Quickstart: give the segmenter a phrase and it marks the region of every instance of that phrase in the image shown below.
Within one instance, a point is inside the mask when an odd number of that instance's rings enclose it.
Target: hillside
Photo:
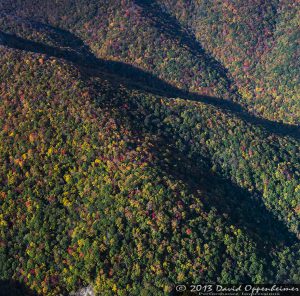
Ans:
[[[192,1],[192,4],[186,5],[183,1],[162,0],[157,2],[169,12],[176,16],[180,23],[194,33],[198,41],[202,44],[206,51],[223,64],[232,76],[238,88],[242,100],[249,104],[249,110],[259,115],[272,120],[278,120],[290,123],[299,124],[299,89],[300,81],[299,70],[300,52],[296,45],[300,38],[299,25],[299,16],[300,9],[299,2],[291,0],[267,1],[262,0],[254,1],[198,1]]]
[[[82,38],[91,48],[98,58],[120,61],[139,67],[182,89],[236,102],[255,115],[275,121],[299,125],[300,120],[299,115],[299,51],[297,47],[299,21],[297,17],[299,13],[299,3],[292,0],[268,1],[209,1],[188,1],[168,0],[150,1],[128,0],[106,1],[89,1],[88,5],[82,0],[67,0],[55,2],[44,0],[30,0],[20,1],[2,0],[2,11],[48,23],[71,31]]]
[[[66,294],[91,284],[98,295],[165,295],[172,293],[175,283],[217,282],[228,283],[299,283],[299,170],[299,128],[286,123],[297,123],[297,101],[282,102],[279,108],[289,108],[295,119],[287,120],[276,113],[271,119],[267,112],[255,117],[241,92],[241,82],[234,76],[231,68],[218,56],[203,47],[193,17],[187,15],[194,6],[187,6],[186,15],[178,15],[177,6],[169,4],[164,12],[155,14],[157,4],[139,1],[106,2],[64,1],[60,4],[44,1],[16,1],[11,7],[6,0],[0,2],[0,134],[0,280],[6,283],[12,280],[22,284],[29,294],[46,295]],[[265,70],[266,79],[273,79],[274,69]],[[13,288],[6,284],[7,293],[15,294]],[[189,30],[193,25],[196,34]],[[220,64],[220,59],[230,71]],[[266,109],[271,105],[263,102]]]

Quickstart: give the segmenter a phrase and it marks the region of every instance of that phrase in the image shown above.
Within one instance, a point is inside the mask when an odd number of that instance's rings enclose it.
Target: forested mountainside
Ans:
[[[287,122],[299,124],[299,81],[300,51],[298,45],[300,36],[299,27],[299,19],[300,5],[299,1],[283,0],[267,1],[263,0],[253,1],[192,1],[192,6],[185,1],[161,0],[162,6],[177,17],[179,21],[193,32],[204,48],[226,67],[231,74],[238,88],[242,98],[250,105],[249,109],[272,120],[281,120]]]
[[[92,286],[97,295],[170,295],[178,283],[218,282],[223,283],[300,283],[299,232],[300,195],[299,172],[299,102],[297,98],[297,19],[289,15],[297,6],[284,1],[231,2],[224,8],[219,3],[199,1],[101,1],[0,1],[0,285],[7,295],[24,295],[64,295],[86,286]],[[273,45],[265,40],[264,57],[258,62],[258,52],[244,53],[244,46],[251,42],[258,47],[266,27],[270,29]],[[227,19],[223,9],[228,8],[241,10],[247,17]],[[232,41],[217,30],[228,23]],[[240,61],[245,61],[245,54],[250,60],[249,73]],[[260,94],[256,89],[258,83],[264,86]],[[250,17],[258,17],[251,28]],[[287,37],[289,46],[283,49]]]
[[[169,0],[149,1],[141,0],[90,1],[76,0],[52,1],[42,0],[34,1],[30,0],[20,1],[2,0],[1,8],[3,12],[12,12],[18,16],[34,18],[70,30],[80,36],[91,48],[97,57],[129,63],[152,73],[179,88],[224,99],[229,99],[239,103],[252,113],[270,120],[299,125],[300,120],[299,89],[299,70],[300,53],[298,44],[299,38],[299,2],[294,0],[220,1],[189,1]]]

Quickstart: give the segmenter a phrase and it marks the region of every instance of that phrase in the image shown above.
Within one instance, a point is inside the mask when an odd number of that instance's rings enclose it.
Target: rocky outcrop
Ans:
[[[73,292],[69,295],[72,296],[95,296],[94,290],[93,290],[92,286],[88,286],[84,288],[82,288],[79,290],[75,292]]]

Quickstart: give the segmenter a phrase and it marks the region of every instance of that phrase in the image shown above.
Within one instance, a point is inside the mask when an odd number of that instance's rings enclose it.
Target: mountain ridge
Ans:
[[[122,61],[106,59],[95,54],[84,39],[62,28],[30,20],[23,26],[23,19],[12,17],[10,22],[0,21],[0,74],[0,204],[0,287],[15,286],[30,294],[47,295],[67,294],[86,286],[92,286],[98,295],[171,295],[177,283],[202,282],[221,283],[295,283],[299,282],[299,164],[299,127],[274,122],[248,114],[238,105],[222,99],[188,92],[143,69]],[[96,15],[97,9],[87,8]]]

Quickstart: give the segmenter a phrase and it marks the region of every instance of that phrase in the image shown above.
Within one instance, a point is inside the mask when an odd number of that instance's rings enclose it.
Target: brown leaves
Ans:
[[[36,133],[30,133],[29,137],[29,141],[32,143],[34,143],[38,138],[38,134]]]

